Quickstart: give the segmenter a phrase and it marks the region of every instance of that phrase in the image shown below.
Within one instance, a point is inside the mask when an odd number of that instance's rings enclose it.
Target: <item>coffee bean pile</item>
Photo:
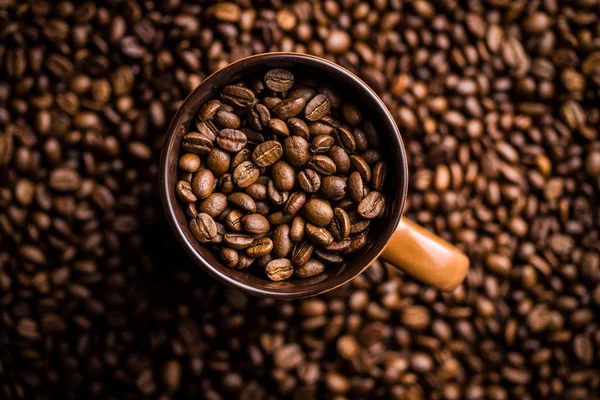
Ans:
[[[0,7],[0,398],[121,399],[153,398],[260,399],[362,398],[423,399],[594,399],[600,397],[600,137],[600,36],[598,0],[439,0],[313,0],[309,1],[245,0],[224,2],[171,0],[31,1],[3,0]],[[357,74],[378,92],[398,122],[408,153],[410,170],[407,215],[467,251],[472,264],[465,283],[451,294],[437,292],[377,261],[349,284],[325,296],[290,302],[254,298],[216,283],[194,265],[173,238],[158,198],[157,161],[168,123],[185,97],[210,73],[246,55],[277,50],[305,52],[331,59]]]
[[[323,273],[327,265],[344,263],[344,255],[354,253],[366,245],[371,220],[383,216],[385,199],[381,191],[384,184],[387,167],[381,153],[373,147],[379,147],[380,139],[372,122],[363,118],[363,109],[354,103],[343,102],[341,96],[331,87],[298,82],[290,71],[283,69],[270,69],[265,75],[252,78],[246,86],[243,82],[223,86],[217,99],[210,100],[199,109],[194,130],[184,135],[181,141],[182,154],[179,158],[180,181],[176,184],[175,193],[185,206],[186,215],[190,218],[189,227],[198,242],[215,244],[225,266],[240,269],[249,268],[256,260],[262,275],[275,282],[292,277],[307,278]]]

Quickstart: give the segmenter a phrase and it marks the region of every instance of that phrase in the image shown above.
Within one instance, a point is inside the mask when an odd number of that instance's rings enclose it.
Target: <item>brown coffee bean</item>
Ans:
[[[268,232],[270,229],[270,225],[267,219],[263,216],[259,214],[253,213],[255,214],[249,214],[242,218],[242,222],[245,230],[250,233],[255,234],[260,234]]]
[[[347,187],[348,191],[348,195],[351,200],[357,203],[359,203],[362,199],[364,197],[365,189],[361,175],[358,171],[353,171],[350,175],[348,179]]]
[[[276,227],[271,238],[272,238],[273,242],[273,256],[280,258],[286,257],[292,249],[293,243],[290,238],[290,228],[288,224],[283,224]]]
[[[334,162],[329,157],[322,155],[318,155],[311,157],[306,165],[315,171],[320,174],[327,175],[331,175],[336,172],[337,168]]]
[[[219,109],[221,107],[221,103],[219,100],[213,99],[214,100],[210,100],[202,106],[198,114],[198,118],[202,121],[206,121],[213,118],[213,117]]]
[[[245,161],[240,164],[234,169],[233,174],[233,179],[236,185],[241,188],[246,188],[252,184],[256,182],[260,174],[258,168],[250,161]]]
[[[279,281],[284,280],[288,278],[292,275],[294,271],[292,266],[290,260],[283,258],[271,260],[266,266],[265,271],[268,278],[273,281]]]
[[[227,205],[227,198],[224,194],[220,193],[212,193],[210,196],[201,202],[198,207],[198,212],[205,213],[212,217],[216,217],[220,214],[226,209]]]
[[[320,176],[316,172],[311,169],[305,169],[298,174],[298,182],[300,186],[305,192],[310,193],[314,193],[318,191],[320,187],[321,183]]]
[[[236,266],[239,260],[238,252],[235,250],[230,248],[224,247],[223,246],[220,250],[220,257],[224,265],[230,268],[232,268]]]
[[[222,193],[226,195],[230,194],[235,188],[235,184],[233,180],[233,176],[230,174],[223,174],[219,179],[217,185],[218,190]]]
[[[214,239],[217,234],[217,228],[215,223],[212,217],[205,213],[199,213],[197,217],[191,220],[189,226],[195,238],[202,243],[206,243]]]
[[[377,217],[381,213],[383,209],[385,204],[385,200],[383,196],[378,191],[372,191],[363,198],[358,206],[358,212],[363,218],[368,219],[372,219]]]
[[[265,185],[258,183],[254,183],[246,188],[245,190],[247,194],[255,200],[265,200],[267,197],[267,188]]]
[[[277,104],[272,110],[273,114],[278,118],[285,121],[289,119],[298,115],[303,110],[306,103],[302,97],[297,99],[286,99]]]
[[[334,131],[334,127],[323,122],[318,121],[316,122],[312,122],[308,124],[309,129],[310,133],[313,136],[324,135],[332,135],[333,131]]]
[[[268,107],[269,110],[273,110],[278,104],[282,102],[282,99],[281,99],[277,97],[265,97],[263,100],[264,104]]]
[[[287,200],[289,196],[288,192],[280,191],[275,185],[275,184],[272,178],[268,183],[267,188],[267,194],[268,198],[273,204],[278,205],[283,205]]]
[[[251,246],[254,242],[254,238],[252,235],[240,233],[233,233],[229,232],[224,235],[224,243],[229,247],[236,250],[242,250],[247,248]]]
[[[201,161],[199,157],[195,154],[190,153],[186,153],[180,157],[178,164],[180,169],[187,172],[194,173],[199,169],[201,165]]]
[[[333,211],[333,218],[328,228],[332,235],[336,241],[340,241],[341,239],[346,238],[350,235],[351,225],[350,217],[348,215],[343,209],[339,208],[335,208]]]
[[[255,200],[246,193],[239,192],[235,192],[230,194],[227,198],[230,205],[252,213],[256,213],[256,204]]]
[[[300,87],[289,93],[290,94],[286,97],[289,99],[293,99],[302,98],[308,103],[317,93],[313,88],[309,87]]]
[[[351,239],[347,237],[342,239],[338,241],[335,241],[331,244],[323,248],[326,250],[330,252],[337,253],[343,253],[349,249],[352,244],[352,239]]]
[[[345,252],[345,254],[351,254],[356,252],[361,249],[366,245],[367,241],[368,229],[366,229],[366,230],[355,235],[351,237],[351,243],[349,247]]]
[[[284,92],[288,90],[293,86],[294,82],[294,77],[292,73],[284,69],[274,69],[267,72],[264,78],[265,85],[270,89],[276,92]]]
[[[309,145],[307,141],[303,138],[299,136],[292,136],[285,139],[283,147],[283,152],[287,161],[288,161],[291,166],[296,168],[304,166],[311,156],[309,149]]]
[[[271,252],[273,248],[273,243],[271,239],[267,238],[263,238],[261,239],[256,239],[251,246],[246,249],[247,254],[251,257],[256,258],[265,256]]]
[[[181,145],[184,151],[191,153],[197,154],[204,155],[208,154],[213,147],[213,143],[211,139],[205,135],[201,133],[196,132],[192,132],[185,135],[182,140]]]
[[[193,193],[190,183],[183,181],[179,181],[176,185],[175,191],[178,198],[182,201],[188,203],[194,202],[198,199]]]
[[[266,167],[274,164],[282,157],[283,153],[283,149],[280,143],[276,141],[272,140],[260,144],[256,147],[252,153],[252,159],[255,165],[259,167]]]
[[[283,224],[287,224],[293,221],[294,215],[291,215],[286,213],[282,211],[278,211],[269,215],[268,218],[269,223],[273,226],[277,226]]]
[[[333,217],[333,211],[329,202],[323,199],[317,198],[310,198],[305,201],[303,209],[304,215],[311,223],[317,226],[327,226],[331,221]]]
[[[310,121],[318,121],[330,112],[330,101],[329,97],[325,94],[318,94],[309,101],[306,105],[304,114],[306,119]]]
[[[81,178],[78,172],[74,170],[66,168],[58,168],[50,171],[49,182],[49,186],[54,190],[61,192],[72,192],[78,190],[81,184]]]
[[[387,172],[387,164],[381,161],[376,163],[372,169],[372,176],[371,185],[373,190],[380,191],[382,190],[385,180]]]
[[[226,85],[221,91],[221,98],[224,102],[233,106],[241,108],[245,108],[251,105],[255,99],[255,96],[251,89],[241,86],[233,85]]]
[[[321,184],[320,191],[325,198],[336,201],[341,199],[345,197],[346,193],[346,180],[338,176],[325,176],[322,180]]]
[[[270,112],[269,108],[265,105],[260,103],[256,103],[248,113],[248,122],[252,128],[258,131],[263,131],[268,125],[271,118]]]
[[[344,262],[344,257],[340,254],[333,252],[321,249],[317,249],[314,253],[317,259],[318,259],[325,263],[332,264],[339,264]]]
[[[355,170],[359,172],[362,178],[365,183],[369,183],[371,179],[371,169],[367,162],[361,157],[356,155],[350,155],[350,159],[352,166]]]
[[[279,160],[273,165],[271,173],[272,173],[272,180],[276,187],[281,191],[288,191],[292,189],[295,185],[295,179],[296,175],[293,167],[284,160]]]
[[[295,276],[302,278],[307,278],[315,276],[322,273],[325,269],[325,265],[320,261],[313,258],[309,260],[304,264],[294,268]]]
[[[312,254],[314,249],[314,245],[309,241],[305,240],[295,244],[293,248],[292,253],[291,261],[294,266],[298,266],[306,264],[310,258]]]
[[[238,256],[240,257],[239,258],[238,262],[235,267],[237,269],[245,269],[251,266],[256,260],[256,259],[247,255],[243,254],[242,254]]]
[[[248,161],[252,161],[252,152],[250,149],[246,148],[234,154],[231,160],[230,164],[230,168],[235,170],[235,168],[244,162]]]
[[[286,137],[290,136],[290,132],[286,122],[278,118],[273,118],[269,121],[268,125],[272,132],[279,136]]]
[[[369,149],[363,153],[363,157],[366,162],[370,165],[373,165],[380,161],[381,161],[382,157],[380,152],[376,150],[372,149]]]
[[[211,121],[205,121],[203,122],[196,122],[196,126],[198,133],[202,135],[212,143],[215,141],[217,135],[219,130],[217,126]],[[202,142],[199,143],[202,144]],[[204,153],[199,153],[202,154]]]
[[[351,103],[344,103],[341,108],[341,113],[345,123],[353,127],[356,126],[362,122],[362,113],[358,105]]]
[[[226,151],[231,153],[240,151],[246,146],[247,140],[246,135],[242,132],[236,129],[221,129],[218,134],[216,140],[217,145]]]
[[[241,121],[239,117],[235,113],[222,110],[218,110],[214,116],[214,121],[219,127],[223,129],[227,128],[232,129],[238,129],[241,125]]]
[[[307,237],[315,244],[322,247],[327,246],[333,243],[334,239],[330,232],[326,228],[314,225],[310,223],[306,223],[305,229]]]
[[[368,139],[366,135],[362,130],[358,128],[354,128],[352,131],[352,134],[354,138],[356,145],[356,151],[363,153],[367,151],[369,148],[369,144]]]
[[[212,194],[215,187],[215,179],[213,173],[208,169],[201,169],[194,175],[191,184],[191,189],[194,194],[200,199],[206,199]]]
[[[291,224],[290,231],[290,238],[294,243],[298,242],[303,239],[304,235],[305,227],[305,222],[303,218],[299,216],[295,216]]]
[[[293,134],[298,136],[306,140],[310,137],[310,131],[307,124],[302,119],[296,118],[291,118],[287,120],[287,124]]]
[[[246,215],[242,211],[235,209],[228,213],[225,219],[225,223],[227,228],[232,231],[237,232],[241,232],[244,228],[242,222],[242,218]]]
[[[292,193],[285,204],[283,211],[288,214],[293,215],[297,214],[303,207],[306,200],[306,194],[301,191]]]
[[[332,136],[326,135],[319,135],[315,137],[311,142],[310,149],[311,153],[316,154],[324,154],[328,152],[331,148],[335,142],[335,140]]]
[[[215,176],[218,177],[228,172],[231,164],[231,158],[230,154],[217,148],[213,148],[208,155],[206,161],[206,165],[208,169],[212,171]]]
[[[334,162],[336,166],[336,172],[340,174],[346,174],[350,170],[351,164],[348,154],[342,147],[334,145],[331,148],[328,154],[329,156]]]
[[[333,135],[335,139],[335,143],[341,147],[349,153],[353,153],[356,149],[356,141],[351,131],[347,127],[341,126],[334,129]]]

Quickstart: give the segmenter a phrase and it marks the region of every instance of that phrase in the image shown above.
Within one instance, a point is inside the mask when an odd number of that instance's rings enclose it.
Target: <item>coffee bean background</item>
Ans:
[[[0,385],[3,398],[281,398],[584,399],[600,396],[600,235],[600,142],[599,136],[600,30],[597,0],[556,1],[353,0],[203,2],[163,1],[4,1],[0,3]],[[184,97],[210,73],[245,55],[274,50],[299,51],[324,56],[357,73],[378,92],[398,121],[410,159],[410,191],[407,215],[466,250],[473,264],[464,285],[449,295],[425,287],[378,262],[350,284],[325,296],[291,302],[252,298],[216,283],[194,267],[172,238],[157,196],[157,161],[168,122]]]

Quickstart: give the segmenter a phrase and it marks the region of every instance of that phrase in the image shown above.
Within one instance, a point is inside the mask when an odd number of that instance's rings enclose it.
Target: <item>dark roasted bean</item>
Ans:
[[[294,270],[295,276],[302,278],[308,278],[320,274],[325,271],[325,266],[322,262],[314,258],[309,260],[305,264],[295,267]]]
[[[278,161],[282,157],[283,153],[283,149],[280,143],[276,141],[267,141],[260,144],[256,147],[252,153],[252,159],[255,165],[259,167],[264,167],[272,165]]]

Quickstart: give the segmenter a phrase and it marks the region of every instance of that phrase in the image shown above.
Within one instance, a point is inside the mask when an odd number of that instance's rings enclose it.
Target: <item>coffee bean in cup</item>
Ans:
[[[312,277],[346,261],[349,255],[366,246],[371,220],[381,218],[385,211],[385,196],[386,162],[379,148],[379,138],[373,139],[373,123],[356,103],[339,101],[343,98],[330,86],[316,84],[312,81],[299,79],[289,70],[277,68],[248,80],[223,87],[215,97],[201,106],[192,129],[182,137],[179,161],[179,180],[174,188],[178,198],[185,207],[189,228],[197,241],[213,247],[225,266],[238,269],[246,268],[274,281]]]

